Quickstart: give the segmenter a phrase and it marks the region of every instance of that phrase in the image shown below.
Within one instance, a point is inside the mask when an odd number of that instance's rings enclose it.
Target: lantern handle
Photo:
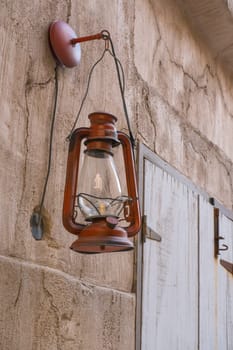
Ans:
[[[70,131],[68,136],[66,137],[66,141],[70,142],[73,133],[75,130],[76,125],[78,121],[83,107],[85,102],[88,95],[90,84],[93,72],[97,65],[102,61],[104,57],[106,52],[107,52],[106,48],[105,48],[99,59],[95,62],[91,68],[89,73],[88,76],[86,89],[82,100],[77,114],[76,118]]]
[[[130,140],[133,150],[135,147],[135,139],[133,135],[131,127],[127,108],[124,94],[125,92],[125,78],[124,71],[122,65],[120,61],[116,55],[113,42],[110,33],[106,30],[102,30],[101,32],[94,35],[87,36],[78,38],[70,38],[69,45],[75,46],[77,44],[87,41],[99,39],[103,39],[105,42],[105,47],[103,52],[98,60],[92,66],[88,75],[86,91],[85,92],[77,115],[70,132],[66,139],[69,141],[74,131],[80,115],[84,104],[88,94],[91,80],[92,74],[97,65],[102,61],[107,51],[112,57],[114,59],[116,70],[120,91],[123,107],[124,112],[129,133]],[[56,26],[59,30],[58,32],[62,39],[65,29],[71,31],[68,35],[72,35],[73,31],[67,24],[61,21],[53,22],[50,28],[50,42],[54,52],[53,44],[57,44],[58,38],[54,39],[53,36],[55,33]],[[67,44],[65,41],[65,47],[67,51]],[[110,48],[108,47],[110,42]]]
[[[119,62],[120,62],[116,55],[114,47],[113,42],[110,35],[109,36],[109,40],[111,47],[112,52],[112,56],[114,59],[115,64],[116,68],[119,85],[122,100],[123,108],[127,124],[131,145],[134,150],[135,146],[135,139],[132,132],[130,123],[129,118],[128,112],[124,95],[124,90],[123,85],[120,74],[119,66]],[[121,63],[120,64],[120,66],[123,73],[123,78],[124,76],[124,72]],[[133,160],[134,158],[134,153],[133,155]]]

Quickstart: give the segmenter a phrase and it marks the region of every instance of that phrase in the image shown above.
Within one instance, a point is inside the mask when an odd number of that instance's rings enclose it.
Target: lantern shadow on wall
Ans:
[[[105,50],[110,52],[116,64],[123,105],[129,130],[129,136],[122,132],[117,131],[116,126],[117,118],[110,113],[96,112],[89,115],[90,127],[73,128],[69,136],[69,147],[63,208],[63,224],[66,230],[79,237],[71,246],[72,250],[82,253],[98,253],[124,251],[133,250],[133,244],[128,238],[137,234],[140,229],[141,221],[135,172],[133,149],[134,141],[131,130],[124,98],[124,93],[119,71],[119,61],[116,57],[110,34],[106,31],[90,36],[78,38],[72,28],[64,22],[57,21],[50,25],[49,34],[50,46],[57,62],[63,66],[71,68],[76,66],[80,61],[81,55],[80,42],[101,39],[105,39]],[[43,231],[41,213],[32,214],[31,223],[33,238],[39,239],[36,233]],[[122,188],[119,173],[123,168],[127,190],[123,192]],[[117,164],[115,153],[120,149],[122,153],[123,165]],[[108,51],[110,41],[112,51]]]

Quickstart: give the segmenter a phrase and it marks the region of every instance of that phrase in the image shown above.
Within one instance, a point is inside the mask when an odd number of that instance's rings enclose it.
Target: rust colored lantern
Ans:
[[[68,157],[63,209],[63,223],[65,228],[70,232],[78,236],[78,238],[71,246],[72,250],[82,253],[101,253],[108,252],[127,251],[133,249],[133,243],[128,239],[138,233],[141,222],[132,149],[129,137],[125,134],[116,130],[115,124],[117,120],[115,116],[106,113],[98,112],[89,115],[90,124],[90,128],[79,128],[74,131],[70,140]],[[127,193],[122,193],[122,191],[117,169],[114,158],[115,149],[119,147],[122,147],[127,188]],[[77,213],[83,217],[84,223],[77,222]],[[80,168],[81,156],[84,160]],[[84,151],[81,150],[85,147]]]

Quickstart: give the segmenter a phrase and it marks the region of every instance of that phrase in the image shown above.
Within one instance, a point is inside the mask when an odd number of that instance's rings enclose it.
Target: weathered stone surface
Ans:
[[[80,282],[79,280],[59,271],[14,259],[0,257],[0,293],[1,297],[0,310],[0,348],[5,350],[34,349],[71,350],[75,349],[82,350],[101,350],[105,349],[114,350],[125,350],[134,349],[134,321],[135,295],[105,288],[98,287],[90,284]]]
[[[55,80],[55,63],[49,49],[47,35],[49,23],[57,19],[67,20],[79,35],[94,34],[105,28],[111,32],[116,52],[125,68],[126,98],[133,130],[138,140],[143,142],[182,173],[188,176],[197,185],[229,207],[233,208],[233,179],[232,130],[233,126],[232,79],[222,61],[231,63],[232,45],[232,31],[228,31],[227,26],[232,26],[230,14],[232,1],[178,1],[115,0],[108,4],[96,0],[76,1],[8,1],[2,0],[0,15],[0,99],[1,113],[0,192],[1,196],[0,221],[1,235],[0,258],[0,344],[2,350],[73,349],[134,349],[134,298],[132,294],[134,254],[129,253],[89,256],[78,255],[68,249],[75,237],[64,230],[61,217],[67,153],[68,147],[65,139],[71,128],[85,91],[88,72],[93,64],[102,54],[105,44],[100,41],[83,44],[81,65],[74,69],[58,69],[59,95],[54,135],[51,175],[45,200],[45,206],[48,217],[49,227],[42,241],[38,242],[32,238],[29,225],[30,216],[34,207],[39,204],[47,168],[49,137],[54,98]],[[122,131],[126,128],[114,64],[107,53],[104,60],[94,72],[87,101],[83,109],[78,126],[87,124],[87,115],[97,109],[115,114],[119,119],[118,126]],[[207,37],[202,28],[208,28],[202,19],[210,5],[219,7],[222,20],[227,17],[226,25],[214,23],[214,12],[208,12],[208,25],[223,33],[217,37],[209,32]],[[190,27],[190,10],[200,31],[198,37]],[[220,60],[214,60],[213,52],[219,55]]]
[[[189,22],[198,34],[201,39],[206,43],[213,53],[217,60],[221,61],[228,69],[232,76],[233,48],[232,50],[233,40],[233,4],[232,0],[199,0],[195,1],[189,0],[178,0],[176,1],[188,17]]]
[[[120,55],[124,65],[130,60],[130,29],[133,24],[133,15],[130,10],[130,4],[123,1],[114,1],[107,12],[97,2],[91,1],[80,4],[63,1],[56,5],[53,1],[36,4],[25,0],[23,4],[12,2],[3,2],[1,9],[0,39],[2,43],[1,48],[1,89],[0,104],[2,108],[3,125],[0,131],[2,141],[0,158],[2,166],[0,171],[1,199],[1,229],[4,237],[0,250],[1,254],[19,257],[29,261],[36,261],[43,265],[54,267],[90,282],[105,286],[109,286],[128,291],[132,289],[133,253],[103,256],[83,257],[68,249],[75,237],[64,230],[61,219],[63,196],[68,145],[65,139],[71,128],[86,88],[87,76],[91,66],[103,52],[105,42],[99,41],[83,44],[82,60],[80,66],[74,69],[59,69],[58,75],[59,93],[57,114],[55,123],[51,173],[45,200],[45,207],[48,213],[50,230],[46,234],[43,241],[37,243],[31,236],[29,221],[33,208],[40,203],[48,159],[49,132],[54,101],[55,77],[54,69],[55,65],[47,42],[49,24],[56,19],[62,19],[69,22],[77,32],[83,35],[95,33],[105,28],[110,30],[115,44],[116,53]],[[78,125],[87,124],[87,114],[96,110],[103,110],[119,116],[119,128],[125,127],[119,89],[113,59],[106,53],[106,58],[94,73],[87,101]],[[117,41],[124,36],[123,47]],[[123,15],[115,16],[118,11]]]
[[[187,20],[175,2],[167,0],[164,4],[156,1],[148,2],[137,0],[136,3],[134,51],[135,55],[136,81],[137,90],[136,95],[137,105],[136,109],[138,137],[157,153],[208,192],[215,196],[229,207],[233,206],[232,197],[232,134],[228,131],[233,129],[232,98],[232,83],[231,78],[222,67],[213,60],[209,48],[197,39],[187,24]],[[144,41],[145,33],[153,33]],[[144,64],[147,55],[147,65]],[[140,120],[143,115],[144,123]],[[213,163],[215,172],[213,177]],[[142,20],[143,15],[147,21]]]
[[[124,66],[129,66],[132,59],[131,36],[133,25],[133,1],[114,1],[106,8],[106,4],[91,0],[83,2],[61,1],[16,1],[1,1],[0,26],[0,84],[1,90],[0,101],[2,122],[0,131],[1,145],[0,159],[1,165],[0,174],[1,212],[0,217],[1,239],[0,255],[27,260],[29,265],[15,263],[10,260],[1,260],[0,295],[1,313],[0,332],[0,350],[47,349],[133,349],[134,339],[134,298],[131,294],[133,279],[133,253],[114,254],[93,256],[83,256],[68,250],[75,237],[64,230],[61,217],[68,145],[65,139],[71,128],[85,91],[88,72],[93,64],[103,52],[105,42],[99,41],[83,44],[82,49],[82,58],[80,66],[74,69],[59,69],[58,75],[59,91],[57,113],[55,123],[51,174],[45,201],[45,206],[49,221],[49,227],[42,241],[36,242],[31,235],[29,221],[33,209],[40,201],[48,162],[49,136],[54,99],[55,83],[55,63],[48,44],[48,27],[51,22],[58,19],[66,21],[81,35],[94,34],[105,28],[111,32],[115,45],[115,49]],[[97,110],[103,110],[115,114],[119,119],[119,129],[125,128],[126,124],[124,119],[118,84],[113,61],[107,53],[104,61],[96,70],[93,76],[88,97],[78,125],[87,124],[87,114]],[[132,95],[127,94],[129,109],[133,108]],[[130,70],[126,70],[126,82],[130,76]],[[107,288],[99,290],[95,285]],[[59,270],[68,275],[59,275]],[[116,290],[128,292],[124,294]],[[80,283],[73,278],[79,278]]]

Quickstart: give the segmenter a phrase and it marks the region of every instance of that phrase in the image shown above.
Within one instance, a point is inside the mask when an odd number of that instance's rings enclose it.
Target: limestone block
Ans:
[[[233,4],[232,0],[223,1],[223,0],[200,0],[194,1],[188,0],[177,0],[179,5],[187,15],[189,22],[202,40],[205,41],[210,48],[217,59],[223,61],[223,65],[227,65],[228,70],[232,73],[232,60],[233,54],[232,47],[233,39],[232,28]]]
[[[39,350],[47,349],[58,350],[101,350],[105,349],[114,350],[134,350],[134,317],[135,299],[134,295],[106,288],[102,288],[82,282],[66,274],[50,268],[44,267],[14,259],[1,257],[0,264],[0,348],[6,350],[22,350],[26,349]]]
[[[86,88],[87,77],[91,67],[103,52],[105,45],[103,41],[82,44],[82,59],[79,67],[72,69],[59,69],[58,76],[59,89],[57,114],[55,122],[51,172],[45,200],[45,207],[48,218],[48,228],[41,242],[36,242],[31,235],[29,222],[32,211],[40,202],[48,161],[49,137],[55,90],[55,63],[48,44],[48,27],[51,22],[58,19],[67,21],[79,35],[93,34],[105,29],[110,30],[114,43],[117,56],[121,59],[123,66],[131,67],[132,55],[131,45],[134,15],[132,11],[133,1],[126,2],[122,0],[111,1],[111,6],[91,0],[83,2],[63,1],[45,1],[39,2],[26,0],[22,2],[8,1],[1,2],[0,27],[0,81],[1,93],[0,98],[2,126],[0,131],[1,143],[0,161],[2,165],[0,171],[1,214],[0,221],[2,240],[0,254],[13,256],[58,269],[94,284],[115,288],[126,291],[132,291],[134,253],[113,254],[102,256],[85,257],[69,250],[69,246],[76,237],[64,230],[62,223],[62,207],[68,145],[65,140],[72,126]],[[88,113],[98,110],[114,113],[119,119],[118,128],[122,129],[126,127],[114,63],[110,55],[106,54],[105,58],[94,73],[86,103],[77,126],[86,125]],[[129,112],[133,107],[133,95],[127,93]],[[125,73],[127,82],[131,75],[131,70],[127,69]],[[132,112],[129,117],[133,119]]]
[[[161,157],[176,168],[182,173],[191,179],[198,187],[206,192],[211,196],[222,199],[227,206],[231,208],[233,201],[233,192],[232,185],[233,181],[232,170],[232,162],[225,154],[203,136],[198,129],[194,129],[191,123],[179,117],[177,113],[163,97],[157,94],[155,89],[147,88],[147,92],[141,103],[138,103],[138,114],[147,118],[147,124],[142,124],[138,123],[138,134],[141,139],[141,141],[145,143]],[[145,85],[141,84],[145,89]]]
[[[232,80],[224,66],[215,62],[213,56],[207,45],[193,32],[187,21],[182,6],[177,6],[178,2],[167,0],[163,3],[158,1],[146,2],[141,0],[137,0],[135,4],[135,38],[134,43],[135,65],[137,83],[136,98],[137,126],[139,139],[153,149],[163,158],[172,164],[210,194],[214,195],[221,201],[232,207],[232,180],[231,171],[233,158],[232,151],[233,106],[232,101]],[[201,6],[200,2],[190,2],[190,7]],[[146,21],[141,20],[143,16],[149,19]],[[216,176],[213,176],[213,164],[215,165],[214,172]],[[220,189],[224,182],[224,191]],[[143,64],[146,59],[147,65]],[[146,33],[151,33],[147,37]]]
[[[166,0],[166,7],[158,2],[153,2],[153,7],[146,2],[137,0],[136,5],[135,34],[135,65],[141,77],[148,85],[156,90],[170,105],[176,111],[179,116],[189,120],[195,128],[199,129],[202,134],[224,151],[229,158],[232,159],[231,144],[231,135],[227,130],[232,129],[232,116],[233,108],[231,99],[232,93],[232,85],[229,78],[221,67],[215,64],[208,50],[203,43],[197,41],[195,37],[189,28],[185,19],[177,7],[177,4]],[[142,12],[149,20],[145,22],[141,20]],[[145,41],[146,33],[151,33]],[[147,65],[143,64],[146,58]],[[142,53],[147,56],[143,58]]]

